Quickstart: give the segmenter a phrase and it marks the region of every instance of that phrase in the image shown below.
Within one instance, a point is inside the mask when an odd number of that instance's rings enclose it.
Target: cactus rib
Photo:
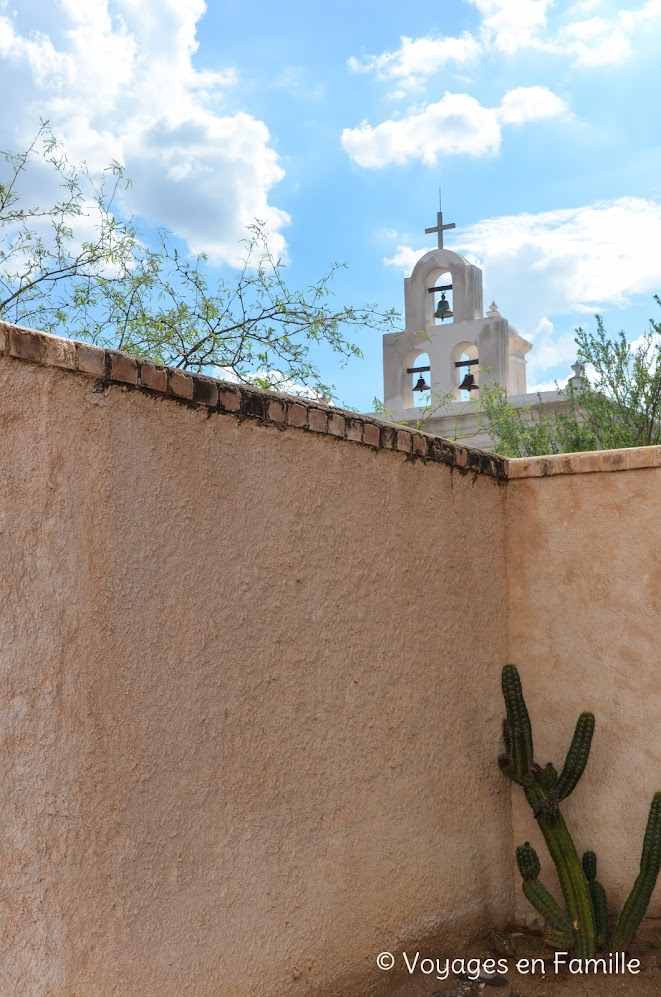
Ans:
[[[512,743],[510,725],[507,717],[504,717],[502,725],[503,739],[505,747],[505,753],[508,758],[511,758],[512,748]]]

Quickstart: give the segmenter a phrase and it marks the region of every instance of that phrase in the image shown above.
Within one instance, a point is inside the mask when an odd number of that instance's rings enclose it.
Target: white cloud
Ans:
[[[269,222],[275,255],[284,252],[283,228],[289,217],[269,203],[270,191],[284,175],[265,124],[245,113],[230,113],[227,98],[238,77],[233,67],[201,71],[194,66],[197,25],[205,10],[204,0],[86,0],[59,0],[54,12],[49,4],[31,7],[31,20],[23,12],[20,31],[11,15],[0,16],[0,87],[13,98],[5,104],[1,136],[3,147],[18,148],[35,132],[39,117],[47,118],[73,159],[85,159],[92,170],[101,170],[112,158],[123,162],[134,183],[125,198],[126,211],[171,228],[196,252],[207,252],[214,261],[236,262],[246,225],[256,217]]]
[[[314,400],[333,406],[333,402],[328,396],[324,395],[305,385],[301,384],[279,371],[265,368],[258,369],[253,373],[239,377],[231,367],[221,366],[214,366],[213,371],[213,376],[221,380],[238,384],[255,384],[260,387],[267,383],[270,390]]]
[[[571,5],[567,12],[568,17],[574,17],[579,14],[581,15],[592,12],[601,6],[603,0],[577,0],[579,1]]]
[[[391,257],[383,258],[384,265],[396,268],[408,276],[412,271],[418,260],[426,253],[430,251],[430,247],[419,249],[414,249],[408,246],[400,244],[396,248],[395,252]]]
[[[331,398],[305,385],[301,384],[279,371],[268,369],[260,369],[250,379],[261,385],[266,382],[271,390],[291,395],[302,397],[333,406]]]
[[[527,384],[527,393],[541,393],[551,391],[561,390],[566,385],[568,378],[571,374],[571,370],[566,377],[560,377],[556,380],[551,380],[537,381]],[[531,375],[530,367],[528,365],[527,372],[528,379]]]
[[[563,372],[558,375],[559,384],[565,383],[572,374],[571,363],[575,361],[576,351],[574,330],[558,331],[545,314],[527,336],[533,344],[533,348],[526,358],[528,391],[556,390],[554,380],[548,380],[548,371],[557,370]]]
[[[464,32],[460,37],[445,36],[433,37],[429,36],[413,39],[405,36],[401,37],[399,49],[376,56],[369,56],[362,61],[352,56],[348,61],[349,67],[355,72],[369,73],[374,71],[379,79],[396,81],[403,90],[395,92],[394,96],[403,96],[405,91],[419,88],[424,81],[449,63],[463,65],[475,59],[480,53],[481,47],[477,40],[468,32]]]
[[[657,291],[661,285],[661,261],[655,249],[661,242],[661,203],[641,198],[620,198],[579,208],[490,218],[454,232],[450,248],[476,262],[484,270],[485,302],[495,298],[501,313],[525,334],[538,337],[541,351],[550,340],[539,316],[558,316],[580,312],[591,313],[628,305],[634,296]],[[416,250],[400,244],[394,254],[384,260],[385,265],[396,267],[407,274],[425,250]]]
[[[656,373],[661,353],[661,335],[655,332],[650,335],[651,329],[646,336],[642,335],[628,342],[633,353],[641,350],[641,359],[647,370],[652,377]]]
[[[500,122],[518,124],[531,120],[564,114],[566,108],[564,102],[546,87],[521,87],[506,93],[499,108],[485,108],[474,98],[465,94],[446,93],[441,100],[398,119],[389,119],[374,127],[364,122],[357,128],[345,129],[342,134],[342,146],[357,164],[366,168],[378,168],[392,164],[403,164],[412,160],[419,160],[428,165],[435,164],[439,156],[465,154],[478,157],[498,153],[501,139]]]
[[[624,61],[631,55],[631,45],[626,33],[620,25],[601,17],[596,17],[585,20],[577,21],[564,26],[559,32],[557,42],[558,50],[572,53],[575,57],[575,63],[580,66],[591,67],[616,64]]]
[[[546,27],[546,13],[553,0],[469,0],[478,10],[482,16],[480,31],[485,45],[507,54],[512,54],[519,50],[534,46]]]
[[[609,11],[600,16],[596,12],[601,5],[599,0],[581,0],[558,14],[561,24],[548,25],[548,14],[556,8],[553,0],[468,0],[479,12],[481,19],[476,33],[464,32],[459,36],[423,36],[419,38],[401,37],[399,49],[360,59],[353,57],[347,62],[354,72],[374,73],[380,80],[395,81],[399,87],[389,96],[403,98],[412,90],[420,89],[430,77],[449,64],[459,67],[477,63],[480,58],[494,52],[511,57],[520,52],[535,51],[553,56],[570,57],[575,66],[590,68],[618,64],[630,58],[635,48],[635,33],[661,21],[661,0],[649,0],[638,8]]]
[[[517,125],[530,121],[563,115],[567,110],[565,102],[548,88],[541,86],[519,87],[506,93],[497,112],[499,120],[503,123]]]
[[[649,330],[647,333],[638,337],[630,342],[631,347],[634,351],[639,349],[647,342],[651,342],[655,349],[661,349],[661,334],[654,332],[650,335]]]
[[[624,26],[629,30],[633,30],[640,25],[645,26],[646,22],[653,21],[661,19],[661,0],[649,0],[643,6],[634,10],[621,10],[618,16]]]
[[[496,153],[500,144],[500,130],[494,112],[481,106],[478,101],[468,95],[446,93],[441,100],[398,120],[387,120],[374,127],[365,122],[358,128],[344,130],[342,134],[343,147],[358,165],[369,168],[378,168],[393,163],[402,164],[412,160],[419,160],[428,165],[433,165],[441,152],[445,155],[462,154],[480,156]]]
[[[565,13],[565,23],[556,30],[551,30],[547,22],[547,14],[555,6],[552,0],[469,0],[483,16],[478,34],[485,50],[491,48],[508,55],[528,49],[536,49],[559,55],[572,55],[575,66],[596,67],[623,62],[632,55],[633,49],[631,36],[638,27],[648,22],[661,19],[661,0],[650,0],[635,10],[623,9],[599,16],[585,17],[600,7],[598,0],[584,0],[571,6]]]
[[[240,378],[231,367],[217,365],[212,368],[213,372],[213,376],[221,380],[233,383],[242,383]]]
[[[462,230],[456,242],[460,252],[467,250],[480,256],[499,301],[501,296],[494,278],[505,279],[510,292],[517,287],[528,298],[537,294],[539,311],[549,314],[562,314],[581,309],[599,310],[605,306],[625,306],[633,295],[656,290],[661,283],[661,263],[655,250],[661,239],[661,203],[640,198],[627,197],[577,208],[489,219]]]

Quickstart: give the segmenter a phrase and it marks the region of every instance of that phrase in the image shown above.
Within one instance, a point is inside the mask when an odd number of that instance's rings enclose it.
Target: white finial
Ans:
[[[494,300],[492,302],[487,313],[487,317],[491,318],[500,317],[499,310]]]
[[[571,367],[575,374],[570,378],[568,383],[574,388],[577,389],[581,387],[584,379],[584,365],[577,361]]]

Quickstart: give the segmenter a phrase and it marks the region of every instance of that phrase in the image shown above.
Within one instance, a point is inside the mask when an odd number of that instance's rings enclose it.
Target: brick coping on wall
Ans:
[[[409,459],[440,463],[456,468],[462,473],[486,474],[499,480],[645,468],[661,466],[661,446],[527,458],[508,459],[477,448],[465,447],[431,434],[302,398],[263,390],[159,365],[127,354],[57,337],[0,321],[0,354],[39,365],[55,367],[94,378],[108,385],[115,385],[170,399],[181,404],[232,416],[240,420],[253,420],[285,430],[290,428],[325,435],[380,450],[400,451]]]
[[[55,367],[94,378],[108,385],[115,385],[170,399],[181,404],[235,417],[240,420],[251,420],[283,430],[292,429],[315,433],[369,447],[376,451],[388,450],[403,453],[408,459],[440,463],[456,468],[462,473],[486,474],[501,481],[506,480],[505,459],[482,450],[460,446],[436,436],[302,398],[263,390],[159,365],[127,354],[57,337],[0,321],[0,354],[39,365]]]

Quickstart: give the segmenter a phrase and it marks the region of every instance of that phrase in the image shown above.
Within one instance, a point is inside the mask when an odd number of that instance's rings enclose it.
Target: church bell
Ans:
[[[412,389],[412,391],[417,392],[421,392],[425,391],[430,390],[430,386],[425,381],[422,375],[420,375],[415,385]]]
[[[445,293],[443,292],[439,301],[438,302],[436,310],[433,317],[437,319],[441,318],[442,322],[445,318],[451,318],[453,314],[445,297]]]
[[[459,386],[459,390],[465,390],[469,392],[479,389],[479,385],[475,383],[475,379],[473,374],[467,373]]]

